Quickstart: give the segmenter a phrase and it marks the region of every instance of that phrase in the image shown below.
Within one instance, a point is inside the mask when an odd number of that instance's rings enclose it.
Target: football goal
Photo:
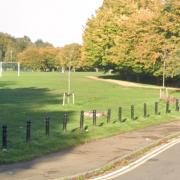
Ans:
[[[17,75],[20,76],[20,62],[0,62],[0,77],[2,77],[4,71],[17,71]]]

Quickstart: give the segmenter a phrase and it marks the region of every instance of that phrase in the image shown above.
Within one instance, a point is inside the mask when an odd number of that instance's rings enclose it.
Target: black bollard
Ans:
[[[67,126],[68,116],[67,112],[64,113],[63,126],[63,131],[66,132],[67,130]]]
[[[134,111],[134,105],[131,105],[131,119],[134,120],[135,120]]]
[[[84,111],[81,111],[80,116],[80,130],[82,131],[84,128]]]
[[[50,130],[50,119],[51,118],[47,117],[45,119],[45,132],[46,136],[49,136]]]
[[[176,99],[176,110],[178,113],[180,108],[179,107],[179,101],[180,100]]]
[[[147,105],[148,104],[144,103],[144,118],[147,118]]]
[[[7,125],[3,125],[2,128],[2,149],[7,149]]]
[[[170,113],[171,112],[169,108],[169,102],[167,102],[166,105],[166,113]]]
[[[96,126],[96,110],[93,110],[93,126]]]
[[[122,107],[119,107],[118,112],[118,118],[121,123],[122,120]]]
[[[158,102],[155,102],[155,115],[159,115],[158,108]]]
[[[108,124],[111,120],[111,109],[108,109],[107,114],[107,122]]]
[[[29,120],[27,121],[26,132],[26,143],[29,143],[31,140],[31,120]]]

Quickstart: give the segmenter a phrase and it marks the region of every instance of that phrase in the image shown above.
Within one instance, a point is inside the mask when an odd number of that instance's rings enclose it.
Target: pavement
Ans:
[[[179,143],[174,146],[155,157],[150,159],[144,164],[133,170],[125,174],[115,178],[113,180],[157,180],[161,179],[164,180],[179,180],[180,178],[179,166],[180,162],[180,155],[179,157],[180,151],[180,143]]]
[[[0,179],[5,180],[48,180],[66,177],[67,176],[71,176],[76,174],[80,174],[85,172],[94,170],[125,156],[156,142],[164,137],[175,134],[180,132],[180,120],[170,122],[161,124],[149,127],[131,132],[122,134],[104,139],[99,140],[91,142],[72,148],[70,148],[60,152],[51,154],[44,157],[38,158],[34,160],[14,164],[6,165],[0,165]]]

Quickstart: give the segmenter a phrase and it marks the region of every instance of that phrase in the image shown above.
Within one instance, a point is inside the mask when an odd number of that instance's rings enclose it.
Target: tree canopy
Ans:
[[[69,62],[71,62],[71,67],[76,68],[80,68],[81,50],[81,45],[74,43],[66,45],[63,47],[59,48],[55,48],[52,44],[48,42],[44,42],[43,40],[39,39],[33,43],[30,38],[26,36],[19,38],[12,37],[12,36],[6,33],[0,33],[0,61],[17,61],[21,62],[21,63],[24,68],[39,71],[48,71],[57,70],[63,67],[65,68],[69,66]]]
[[[162,73],[162,69],[164,58],[166,61],[166,68],[167,66],[166,76],[172,77],[175,76],[180,76],[179,69],[180,69],[179,62],[180,61],[179,56],[180,24],[180,3],[176,0],[169,0],[165,1],[157,0],[104,0],[103,6],[97,11],[96,16],[91,17],[88,21],[83,36],[84,43],[82,49],[82,61],[85,66],[95,66],[100,67],[106,70],[112,68],[116,71],[137,74],[149,74],[155,76],[160,76]],[[168,51],[167,56],[163,58],[166,50]]]
[[[166,77],[180,77],[180,5],[179,0],[104,0],[102,7],[97,10],[96,15],[89,18],[83,33],[83,44],[82,46],[76,43],[68,44],[63,47],[56,48],[51,44],[40,39],[39,39],[33,43],[29,37],[25,36],[21,38],[15,38],[8,34],[4,33],[0,33],[0,61],[19,61],[27,68],[43,71],[50,71],[68,67],[85,69],[97,67],[106,71],[111,69],[122,74],[127,77],[129,76],[136,77],[143,75],[158,77],[162,76],[163,67],[164,61],[166,66]]]

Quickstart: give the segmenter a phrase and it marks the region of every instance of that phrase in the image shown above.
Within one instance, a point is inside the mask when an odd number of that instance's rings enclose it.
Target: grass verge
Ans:
[[[175,106],[173,105],[170,106],[172,112],[168,114],[165,113],[165,103],[159,100],[159,91],[154,89],[130,88],[122,87],[118,85],[104,82],[96,81],[86,78],[88,76],[101,75],[96,73],[72,73],[72,82],[71,86],[72,90],[75,94],[75,105],[70,104],[68,105],[62,106],[62,100],[63,94],[67,89],[67,74],[57,73],[39,73],[22,73],[20,77],[18,77],[12,73],[6,74],[6,72],[0,80],[0,126],[7,123],[8,129],[8,151],[0,151],[0,164],[10,163],[32,159],[51,152],[55,152],[66,148],[73,149],[74,146],[94,140],[107,137],[161,123],[170,121],[179,118],[179,112],[174,112]],[[92,126],[92,118],[85,118],[85,123],[86,131],[81,132],[79,128],[80,110],[91,111],[95,109],[99,112],[107,111],[110,107],[111,111],[111,122],[107,123],[106,117],[97,118],[97,126]],[[32,132],[31,143],[27,144],[26,141],[26,122],[28,119],[32,119]],[[44,120],[46,116],[50,116],[50,136],[45,136],[45,127]],[[68,120],[67,131],[65,134],[62,129],[62,125],[64,112],[68,112]],[[135,107],[135,115],[139,118],[136,120],[131,120],[130,116],[130,107],[133,103]],[[143,104],[147,102],[149,118],[143,118]],[[159,101],[159,107],[160,115],[154,115],[154,101]],[[122,109],[122,115],[126,122],[118,122],[118,109],[121,105]],[[179,98],[179,91],[171,91],[170,93]],[[2,143],[2,138],[0,138],[0,146]]]

